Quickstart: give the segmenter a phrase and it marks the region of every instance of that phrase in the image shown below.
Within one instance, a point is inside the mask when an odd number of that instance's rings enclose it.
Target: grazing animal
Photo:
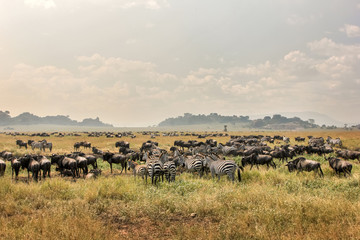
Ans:
[[[173,161],[168,161],[163,164],[163,170],[166,180],[169,182],[175,181],[176,173],[176,163]]]
[[[40,164],[33,158],[34,157],[30,155],[26,155],[23,157],[19,158],[19,160],[23,169],[26,168],[28,173],[28,181],[30,178],[30,173],[31,171],[32,175],[33,180],[38,181],[38,179],[40,168]]]
[[[237,170],[238,178],[239,183],[241,180],[241,175],[239,166],[232,160],[224,160],[213,158],[206,156],[205,159],[205,163],[209,168],[213,179],[216,175],[217,176],[219,181],[222,175],[227,175],[229,180],[233,182],[235,181],[235,173]]]
[[[0,159],[0,176],[4,176],[6,168],[6,164],[5,161],[4,161]]]
[[[1,157],[6,160],[10,160],[13,156],[14,155],[10,152],[6,151],[2,151],[1,153],[0,151],[0,157]]]
[[[75,152],[79,151],[81,144],[80,142],[76,142],[75,144],[74,142],[74,150]]]
[[[110,164],[111,172],[112,175],[112,164],[121,164],[122,169],[120,173],[121,174],[125,168],[125,172],[126,174],[127,160],[126,156],[121,154],[116,154],[107,152],[103,154],[103,160],[108,162]]]
[[[44,156],[38,156],[37,159],[38,163],[39,161],[40,167],[40,179],[41,177],[41,171],[42,169],[43,177],[44,178],[46,178],[46,176],[51,177],[50,175],[51,169],[51,161]]]
[[[21,150],[21,147],[25,147],[26,150],[27,148],[27,146],[28,144],[22,140],[16,140],[16,145],[18,145]]]
[[[352,168],[352,164],[346,161],[342,160],[341,159],[332,157],[332,158],[325,159],[328,160],[330,166],[335,172],[337,174],[340,176],[340,172],[341,174],[343,171],[345,178],[346,176],[346,174],[351,175]]]
[[[43,142],[43,151],[44,149],[44,152],[47,147],[51,153],[52,151],[53,144],[51,142],[47,142],[46,140],[41,141]]]
[[[332,146],[337,145],[341,147],[342,147],[342,140],[341,142],[340,138],[332,139],[329,135],[327,139],[328,140],[326,140],[328,144],[330,144]]]
[[[182,157],[181,159],[180,157],[180,164],[183,165],[188,172],[193,172],[193,173],[197,172],[201,178],[204,172],[204,167],[203,160],[198,158],[192,157],[185,157],[187,158]]]
[[[136,176],[140,176],[144,181],[145,177],[147,178],[147,169],[146,165],[140,165],[132,160],[128,160],[128,170],[132,169],[133,171],[134,177],[136,181]]]
[[[158,160],[148,160],[146,163],[148,175],[150,176],[152,184],[155,185],[156,185],[159,180],[161,175],[162,179],[163,182],[163,168],[162,163]]]
[[[11,158],[12,176],[12,179],[15,172],[15,180],[18,180],[18,175],[20,170],[21,164],[21,162],[17,159],[15,157]]]
[[[319,173],[320,177],[322,177],[324,176],[320,163],[315,161],[306,159],[304,157],[300,157],[288,163],[287,165],[289,169],[290,171],[290,168],[295,168],[298,172],[306,171],[310,172],[311,171],[316,171]],[[290,166],[292,167],[289,168],[289,165]]]
[[[70,170],[73,177],[74,178],[78,175],[77,162],[76,160],[65,156],[66,155],[59,155],[53,154],[51,157],[51,164],[57,164],[58,167],[62,177],[65,173],[64,169],[65,170]]]
[[[92,152],[95,154],[99,155],[103,155],[104,154],[103,151],[98,149],[99,148],[93,147],[92,148]]]
[[[32,142],[31,145],[33,151],[35,148],[39,148],[40,152],[41,150],[45,151],[44,148],[44,143],[42,142]]]
[[[119,141],[115,143],[115,147],[119,147],[130,148],[130,143],[128,142],[123,141]]]
[[[257,165],[255,166],[259,169],[258,165],[267,165],[268,170],[270,165],[271,166],[275,169],[276,169],[276,165],[273,160],[273,157],[269,155],[262,155],[252,154],[251,159],[250,157],[251,161],[250,163],[251,165],[250,171],[252,169],[253,165]]]

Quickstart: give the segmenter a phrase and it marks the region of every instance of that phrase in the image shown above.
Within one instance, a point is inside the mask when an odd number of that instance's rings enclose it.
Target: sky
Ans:
[[[23,112],[30,112],[39,116],[67,115],[76,120],[99,117],[102,121],[119,127],[146,126],[155,125],[166,118],[179,116],[185,113],[200,114],[218,113],[224,115],[255,115],[279,112],[295,112],[310,111],[322,113],[343,122],[360,123],[360,0],[240,0],[88,0],[0,0],[0,111],[8,110],[13,117]]]

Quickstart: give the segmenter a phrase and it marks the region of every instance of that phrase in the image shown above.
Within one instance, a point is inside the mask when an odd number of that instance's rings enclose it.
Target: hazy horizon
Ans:
[[[12,117],[27,111],[39,116],[68,115],[75,120],[99,117],[102,122],[125,127],[138,127],[154,125],[169,117],[177,117],[187,112],[195,114],[207,114],[215,112],[222,115],[257,115],[286,112],[318,112],[345,123],[359,123],[360,109],[360,1],[320,0],[315,2],[307,0],[243,1],[232,0],[224,2],[217,1],[125,0],[22,0],[0,1],[0,82],[1,86],[0,111],[9,110]]]

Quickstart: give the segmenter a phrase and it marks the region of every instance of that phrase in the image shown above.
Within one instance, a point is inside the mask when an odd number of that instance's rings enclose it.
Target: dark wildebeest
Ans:
[[[27,143],[22,140],[16,140],[16,145],[18,145],[21,150],[21,147],[25,147],[27,150]]]
[[[77,163],[78,162],[74,159],[70,158],[63,155],[59,155],[53,154],[51,157],[51,164],[57,164],[58,167],[62,176],[64,175],[63,171],[67,169],[72,171],[71,172],[74,179],[78,174]]]
[[[123,141],[119,141],[115,143],[115,147],[119,147],[130,148],[130,143],[128,142]]]
[[[46,178],[46,174],[50,179],[51,175],[50,177],[51,167],[51,161],[44,156],[40,156],[42,155],[38,156],[37,157],[37,161],[39,162],[40,166],[40,180],[41,178],[41,169],[43,173],[43,178]]]
[[[305,138],[303,137],[295,137],[295,141],[300,142],[304,142],[305,140]]]
[[[340,176],[340,172],[341,174],[343,171],[345,178],[346,176],[346,174],[351,175],[352,165],[352,164],[346,161],[342,160],[338,158],[337,158],[332,157],[325,160],[328,160],[330,166],[335,172],[337,174]]]
[[[79,151],[81,145],[80,142],[76,142],[75,144],[74,142],[74,150],[75,152]]]
[[[242,158],[242,166],[245,166],[249,164],[251,165],[250,171],[253,167],[253,165],[257,165],[255,166],[259,169],[258,165],[267,165],[267,169],[268,168],[271,166],[275,169],[276,169],[276,165],[273,160],[273,157],[269,155],[261,155],[253,153],[249,156],[246,156]]]
[[[88,163],[86,158],[82,156],[79,155],[82,153],[74,152],[76,153],[69,154],[66,156],[72,159],[75,159],[77,163],[78,172],[78,177],[80,177],[80,172],[82,169],[83,173],[83,177],[85,178],[85,176],[88,172]]]
[[[13,157],[9,160],[11,160],[12,174],[12,179],[15,171],[15,180],[18,180],[18,176],[21,165],[21,162],[17,159],[14,157]]]
[[[14,155],[10,152],[6,151],[2,151],[1,153],[0,151],[0,157],[1,157],[6,160],[10,160],[13,156]]]
[[[360,157],[360,153],[359,151],[343,150],[339,150],[335,152],[338,157],[341,157],[345,159],[349,159],[353,160],[357,159],[358,161]]]
[[[92,152],[95,154],[99,155],[103,155],[103,151],[98,149],[99,148],[93,147],[92,148]]]
[[[4,161],[0,159],[0,176],[4,176],[6,168],[6,164],[5,161]]]
[[[121,174],[125,168],[125,172],[126,174],[127,161],[127,157],[124,155],[120,154],[116,154],[108,152],[107,152],[103,154],[103,160],[108,162],[110,164],[111,172],[112,174],[112,164],[121,164],[122,169],[120,173]]]
[[[288,163],[287,165],[290,171],[289,165],[290,166],[291,164],[291,167],[295,167],[295,169],[299,172],[303,171],[304,170],[309,172],[312,171],[317,171],[322,178],[324,176],[320,163],[315,161],[306,159],[304,157],[300,157],[292,161],[290,165]]]
[[[33,158],[34,157],[30,155],[26,155],[20,158],[19,157],[20,164],[21,162],[22,169],[26,168],[28,172],[28,181],[30,178],[30,172],[32,172],[32,176],[33,180],[38,181],[38,179],[40,168],[40,164]]]
[[[87,148],[91,149],[91,143],[89,142],[83,141],[85,142],[80,142],[80,145],[84,147],[84,149],[88,149]]]

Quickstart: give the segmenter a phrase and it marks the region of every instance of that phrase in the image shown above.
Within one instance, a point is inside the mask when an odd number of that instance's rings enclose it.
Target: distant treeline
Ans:
[[[27,125],[48,124],[55,125],[78,126],[95,126],[112,127],[112,125],[101,122],[98,117],[94,119],[90,118],[87,118],[80,122],[70,119],[69,116],[57,115],[59,116],[52,116],[40,117],[35,115],[28,112],[23,113],[15,117],[11,117],[9,111],[0,111],[0,126],[17,125]]]
[[[215,124],[238,124],[244,127],[255,128],[273,129],[275,128],[279,129],[284,128],[292,129],[297,128],[314,128],[319,127],[312,118],[307,121],[304,121],[297,117],[289,118],[276,114],[271,117],[267,116],[262,119],[250,120],[248,116],[223,116],[216,113],[212,113],[208,115],[203,114],[195,115],[189,113],[185,113],[184,116],[180,116],[175,118],[169,118],[159,123],[159,127],[170,126],[197,125],[201,125],[206,124],[210,125]]]

